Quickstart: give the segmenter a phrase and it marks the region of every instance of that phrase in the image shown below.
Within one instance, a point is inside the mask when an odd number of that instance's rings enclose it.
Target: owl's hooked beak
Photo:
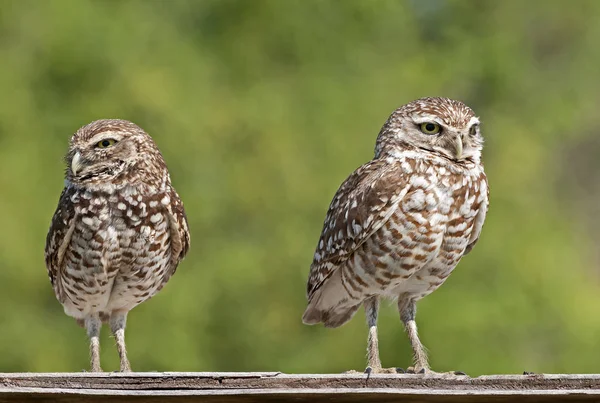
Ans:
[[[457,160],[460,160],[462,156],[463,152],[463,147],[462,138],[459,134],[459,136],[457,136],[455,141],[453,143],[455,144],[453,144],[455,148],[455,155]]]
[[[76,152],[71,161],[71,170],[74,176],[75,175],[76,175],[79,170],[80,172],[84,165],[82,162],[81,155],[79,152]]]

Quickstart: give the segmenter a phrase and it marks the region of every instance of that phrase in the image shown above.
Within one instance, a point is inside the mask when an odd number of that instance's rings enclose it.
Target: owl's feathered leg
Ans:
[[[429,367],[427,354],[418,336],[417,327],[415,320],[416,312],[416,304],[414,300],[409,297],[408,298],[403,295],[398,299],[398,307],[401,319],[403,323],[411,344],[413,351],[414,369],[408,372],[423,373],[431,372]]]
[[[87,334],[90,340],[90,348],[91,370],[93,372],[102,372],[100,364],[100,346],[99,339],[102,323],[97,313],[90,315],[86,317],[84,321],[84,325],[86,329]]]
[[[368,365],[366,372],[379,372],[381,369],[381,363],[379,355],[377,324],[379,305],[379,299],[377,296],[373,296],[366,299],[364,302],[365,312],[369,330],[367,351]]]
[[[379,353],[377,323],[380,300],[378,296],[372,296],[364,300],[363,304],[364,304],[367,321],[369,329],[367,352],[368,365],[365,372],[368,375],[367,380],[371,374],[384,373],[402,373],[405,371],[400,368],[382,368]]]
[[[127,355],[126,347],[125,342],[125,331],[127,315],[127,311],[112,311],[110,318],[110,322],[111,332],[115,338],[120,359],[120,372],[131,372],[131,367]]]
[[[414,367],[407,368],[407,373],[428,374],[436,374],[444,377],[465,376],[466,374],[461,371],[452,371],[444,373],[437,373],[431,370],[428,363],[427,353],[418,336],[417,328],[415,320],[416,312],[416,302],[409,297],[402,295],[398,301],[398,307],[400,314],[400,316],[412,346],[413,352]]]

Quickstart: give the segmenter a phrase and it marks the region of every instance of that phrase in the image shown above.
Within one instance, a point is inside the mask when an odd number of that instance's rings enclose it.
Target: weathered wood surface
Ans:
[[[585,402],[600,401],[600,375],[505,375],[470,378],[466,376],[454,377],[411,375],[372,375],[367,382],[366,376],[361,374],[293,375],[278,373],[133,373],[129,374],[113,373],[94,374],[90,373],[0,373],[0,402],[103,402],[107,401],[128,402],[194,402],[198,401],[221,402],[383,402],[393,401],[414,402],[505,402],[512,401],[535,402]]]

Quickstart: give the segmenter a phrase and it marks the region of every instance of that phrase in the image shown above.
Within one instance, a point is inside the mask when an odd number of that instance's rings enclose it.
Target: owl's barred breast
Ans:
[[[426,351],[419,338],[415,320],[416,302],[441,286],[465,254],[470,252],[479,238],[488,208],[488,187],[481,160],[483,144],[479,118],[463,102],[441,97],[424,97],[395,109],[380,130],[376,140],[374,157],[353,171],[339,187],[329,206],[310,269],[307,285],[308,304],[302,318],[303,323],[310,325],[321,323],[326,327],[339,327],[351,320],[360,307],[364,306],[369,332],[367,347],[367,374],[390,373],[382,365],[379,355],[377,322],[381,298],[397,299],[398,312],[412,346],[414,363],[413,374],[431,374]]]
[[[420,299],[437,289],[449,276],[469,246],[477,217],[487,212],[487,180],[480,166],[463,166],[440,159],[415,159],[403,157],[395,161],[390,159],[389,163],[401,165],[400,173],[408,178],[408,191],[388,220],[361,245],[341,268],[341,278],[345,288],[354,299],[361,300],[368,295],[382,295],[393,299],[405,293],[415,300]]]
[[[145,131],[132,122],[120,119],[101,119],[81,127],[71,138],[66,156],[65,185],[62,191],[46,237],[45,260],[48,275],[56,296],[63,306],[66,314],[75,318],[85,329],[90,342],[90,364],[92,372],[100,372],[100,332],[103,322],[107,322],[114,337],[119,355],[121,372],[131,372],[125,341],[125,329],[129,311],[157,293],[171,277],[189,250],[190,236],[184,206],[172,185],[167,165],[155,142]]]
[[[59,281],[59,297],[65,308],[66,313],[76,318],[83,318],[91,313],[109,313],[116,310],[129,310],[153,296],[165,283],[171,260],[171,243],[168,219],[164,212],[172,199],[166,191],[144,196],[132,186],[125,192],[106,193],[81,189],[71,189],[70,200],[75,207],[75,221],[69,247],[67,247]]]

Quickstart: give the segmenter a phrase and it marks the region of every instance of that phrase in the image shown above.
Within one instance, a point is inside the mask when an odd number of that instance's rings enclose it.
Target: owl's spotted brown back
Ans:
[[[380,297],[398,299],[398,307],[413,347],[417,371],[429,371],[426,354],[418,338],[414,318],[416,312],[415,303],[438,288],[450,274],[462,257],[470,251],[478,240],[488,208],[488,187],[481,160],[482,140],[479,120],[470,108],[461,102],[445,98],[424,98],[412,102],[394,111],[382,128],[377,138],[374,158],[356,170],[340,187],[329,207],[310,271],[307,289],[309,303],[302,320],[308,324],[324,323],[327,327],[337,327],[350,320],[359,307],[364,304],[370,329],[369,338],[369,369],[382,372],[377,345],[376,323]]]
[[[92,371],[100,371],[99,350],[99,332],[102,321],[108,321],[116,339],[121,361],[121,372],[130,370],[125,348],[124,333],[127,313],[137,305],[150,298],[162,288],[173,274],[189,248],[189,232],[182,202],[172,185],[167,167],[158,148],[150,136],[139,127],[127,120],[97,120],[81,128],[73,135],[65,160],[67,164],[65,185],[47,237],[46,248],[46,265],[55,294],[67,313],[84,325],[90,338]]]

